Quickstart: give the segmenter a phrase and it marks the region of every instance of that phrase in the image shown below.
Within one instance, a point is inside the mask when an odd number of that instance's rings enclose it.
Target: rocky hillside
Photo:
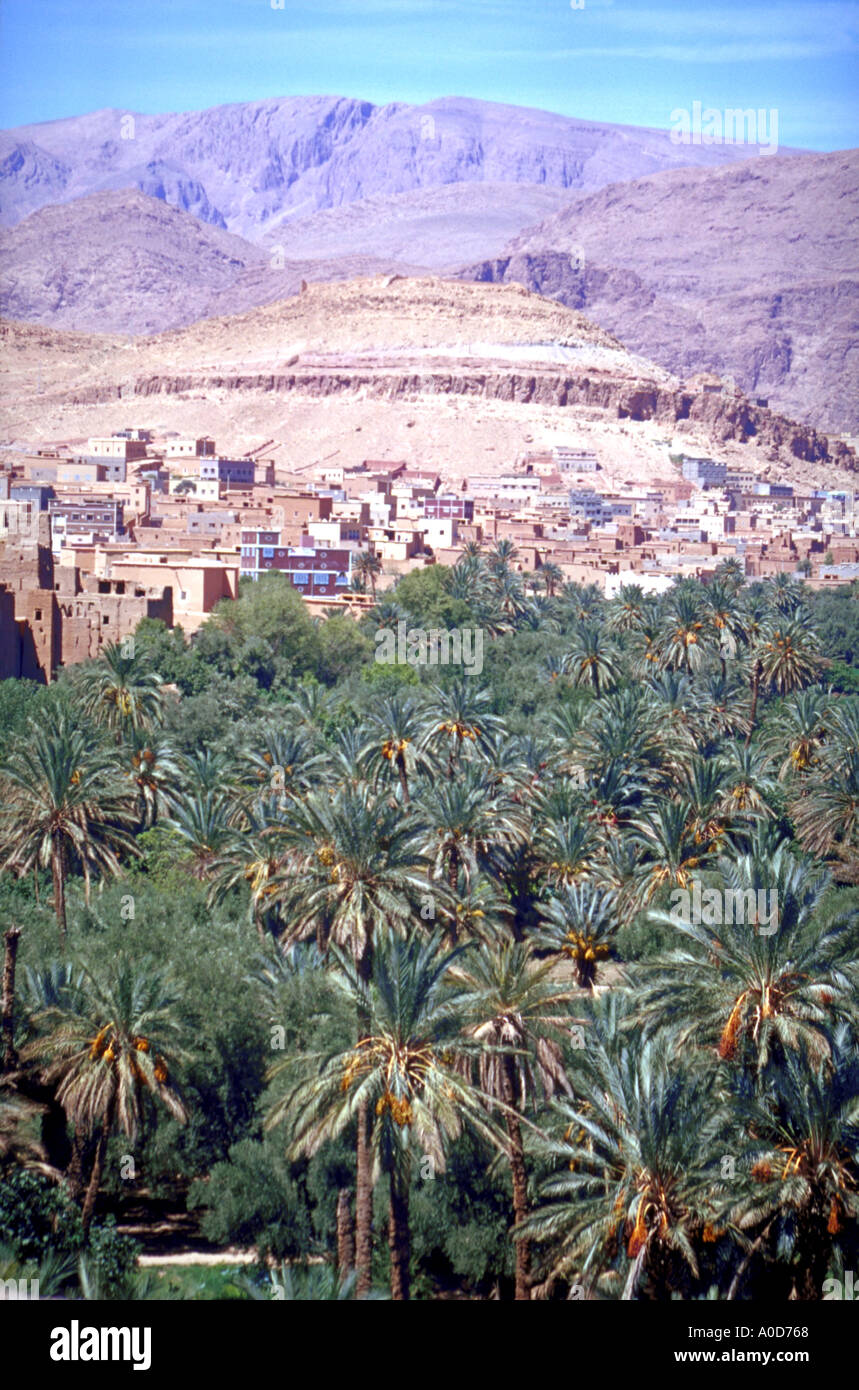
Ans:
[[[579,313],[519,287],[385,276],[339,284],[311,284],[290,300],[133,342],[56,333],[26,325],[6,324],[3,441],[70,441],[132,424],[213,434],[225,450],[274,440],[278,459],[291,469],[330,458],[400,457],[436,466],[450,477],[511,464],[524,447],[578,441],[596,448],[608,477],[666,477],[672,443],[690,452],[711,451],[777,477],[820,484],[850,477],[857,458],[845,445],[750,402],[738,391],[707,391],[704,381],[685,383],[633,352]]]
[[[0,230],[0,308],[7,317],[81,330],[149,333],[189,322],[212,312],[212,302],[246,270],[266,260],[265,252],[243,240],[132,189],[89,196],[69,204],[42,208],[12,230]]]
[[[484,281],[515,282],[581,310],[619,336],[630,347],[681,375],[707,368],[733,377],[746,393],[767,397],[778,409],[831,431],[859,427],[856,327],[859,293],[856,247],[859,236],[859,151],[778,159],[762,159],[725,168],[680,170],[610,187],[572,201],[540,225],[513,240],[503,256],[468,268],[463,275]]]
[[[412,268],[392,258],[355,254],[334,259],[286,259],[280,247],[262,248],[133,189],[90,195],[67,204],[41,208],[12,229],[0,229],[0,311],[9,318],[82,331],[151,334],[287,297],[298,292],[303,280],[339,280],[386,271],[408,272]]]

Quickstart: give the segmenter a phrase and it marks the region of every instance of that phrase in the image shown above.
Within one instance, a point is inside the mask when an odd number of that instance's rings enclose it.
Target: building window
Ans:
[[[309,578],[309,574],[306,572],[301,572],[295,571],[291,576],[294,584],[302,586],[307,585]]]

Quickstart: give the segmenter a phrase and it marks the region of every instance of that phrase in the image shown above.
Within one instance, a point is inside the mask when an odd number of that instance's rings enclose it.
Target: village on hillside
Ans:
[[[129,428],[76,445],[0,453],[0,678],[19,677],[50,681],[58,667],[97,657],[104,646],[132,634],[141,618],[157,618],[192,635],[222,599],[236,598],[240,578],[254,579],[269,570],[281,570],[312,611],[362,611],[405,572],[435,563],[453,564],[465,546],[513,542],[518,571],[535,575],[549,593],[567,581],[597,585],[608,599],[632,581],[646,593],[664,593],[679,576],[707,580],[727,557],[740,561],[747,579],[794,573],[816,588],[841,585],[859,575],[855,491],[793,487],[713,458],[673,453],[665,442],[665,477],[642,485],[605,481],[609,461],[581,443],[522,452],[495,472],[451,478],[404,461],[368,459],[353,468],[323,463],[289,473],[274,463],[271,440],[237,458],[220,455],[215,438],[154,437],[146,428]]]

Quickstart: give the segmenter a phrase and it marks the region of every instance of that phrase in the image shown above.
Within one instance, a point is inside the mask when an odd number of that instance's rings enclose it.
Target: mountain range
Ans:
[[[151,116],[107,110],[0,134],[0,310],[10,318],[75,330],[150,334],[284,300],[307,283],[385,274],[512,282],[586,313],[629,347],[681,378],[702,369],[733,378],[747,394],[769,398],[778,410],[823,430],[848,431],[859,427],[856,380],[858,153],[757,155],[753,147],[676,145],[667,132],[607,125],[462,98],[379,107],[347,98],[299,97],[232,105],[201,112]]]
[[[676,144],[667,131],[594,123],[542,111],[458,97],[443,98],[420,106],[397,103],[381,106],[348,97],[285,97],[226,105],[198,112],[152,115],[109,110],[7,130],[0,138],[0,221],[9,226],[41,207],[120,187],[136,187],[217,226],[256,241],[300,213],[338,207],[363,199],[458,183],[533,184],[564,190],[594,190],[609,184],[688,164],[717,166],[756,154],[759,146]]]

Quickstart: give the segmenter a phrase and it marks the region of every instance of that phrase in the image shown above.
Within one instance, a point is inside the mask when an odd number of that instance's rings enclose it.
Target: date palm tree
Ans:
[[[419,747],[422,728],[422,706],[415,697],[399,693],[381,701],[367,712],[363,731],[365,735],[361,755],[369,777],[377,782],[393,775],[398,779],[406,805],[410,800],[409,778],[425,763]]]
[[[812,852],[821,855],[835,855],[854,864],[859,846],[859,754],[852,752],[841,758],[835,748],[823,760],[820,767],[809,773],[804,783],[802,793],[792,809],[799,837],[805,847]]]
[[[449,942],[468,943],[490,946],[510,936],[512,912],[510,905],[494,878],[480,872],[470,876],[460,867],[456,886],[452,887],[444,881],[433,880],[427,899],[421,906],[421,918],[442,928]]]
[[[523,1228],[523,1236],[547,1246],[549,1278],[604,1286],[629,1301],[642,1294],[659,1299],[690,1291],[699,1275],[698,1239],[713,1215],[714,1155],[723,1152],[724,1115],[715,1098],[712,1077],[679,1061],[670,1041],[647,1040],[634,1047],[625,1035],[602,1035],[593,1028],[573,1080],[574,1098],[553,1101],[559,1134],[544,1146],[555,1173],[540,1186],[543,1200]]]
[[[707,711],[699,690],[698,680],[681,668],[664,670],[647,678],[644,688],[650,720],[657,730],[662,762],[676,768],[700,747],[706,738]]]
[[[802,618],[797,616],[778,617],[763,623],[752,644],[750,655],[752,700],[749,732],[746,741],[749,745],[757,722],[757,710],[761,687],[769,687],[780,695],[789,694],[810,684],[817,676],[821,668],[818,640]]]
[[[446,781],[428,785],[421,796],[419,811],[422,824],[421,847],[435,878],[445,878],[451,890],[455,891],[461,870],[468,881],[487,868],[492,846],[515,843],[524,820],[520,808],[502,794],[493,795],[483,776],[469,764],[462,774],[456,781]]]
[[[767,601],[776,612],[786,617],[791,618],[801,606],[803,599],[803,586],[799,584],[786,572],[779,572],[767,582]]]
[[[689,905],[676,898],[671,912],[652,913],[653,919],[674,927],[683,944],[655,964],[643,994],[642,1018],[667,1022],[678,1028],[680,1042],[691,1041],[715,1048],[720,1058],[763,1075],[801,1047],[818,1061],[828,1053],[827,1030],[832,1021],[849,1013],[851,989],[847,968],[850,960],[850,912],[843,912],[823,930],[819,922],[820,905],[829,884],[828,875],[810,861],[796,860],[784,844],[770,856],[745,855],[736,860],[722,858],[701,889],[700,921],[690,920]]]
[[[586,882],[562,887],[542,906],[543,926],[536,939],[541,946],[572,962],[578,987],[594,991],[600,962],[610,959],[614,953],[613,940],[619,924],[615,897],[611,890]]]
[[[765,1286],[776,1296],[817,1301],[823,1296],[823,1282],[830,1269],[852,1265],[859,1250],[859,1125],[859,1067],[854,1032],[842,1027],[833,1035],[829,1061],[812,1061],[798,1052],[788,1056],[766,1092],[737,1102],[748,1140],[738,1170],[740,1190],[725,1201],[725,1216],[749,1237],[759,1233],[752,1246],[764,1246],[758,1258]]]
[[[117,750],[117,765],[130,783],[137,800],[138,822],[142,829],[151,828],[168,805],[171,792],[175,789],[179,774],[178,767],[170,741],[160,728],[147,729],[140,726],[128,726],[123,735],[122,742]]]
[[[706,630],[710,631],[714,644],[718,650],[722,677],[726,676],[727,660],[736,657],[740,645],[745,635],[741,607],[739,603],[736,585],[729,578],[715,576],[711,583],[702,587],[702,611]]]
[[[680,584],[666,595],[661,611],[663,624],[660,645],[660,651],[663,663],[672,669],[682,669],[689,673],[698,670],[703,664],[706,651],[709,644],[702,604],[697,591]]]
[[[743,562],[735,557],[727,557],[720,562],[715,571],[714,578],[729,584],[738,592],[745,583],[745,571]]]
[[[630,838],[640,852],[641,856],[637,872],[640,903],[648,904],[659,890],[667,888],[689,889],[695,871],[701,868],[708,856],[709,845],[698,841],[690,827],[693,818],[691,805],[684,801],[662,801],[651,811],[646,812],[631,821],[629,829]]]
[[[649,607],[649,602],[642,588],[634,583],[620,586],[616,596],[608,604],[607,625],[613,633],[624,633],[640,631]]]
[[[486,561],[489,572],[496,577],[508,571],[518,557],[518,552],[514,542],[506,538],[502,538],[495,541],[490,549],[486,554]]]
[[[202,881],[210,876],[221,855],[234,837],[236,828],[233,822],[236,812],[234,801],[219,790],[207,790],[172,798],[170,815],[163,820],[164,826],[172,831],[188,854],[187,865],[193,877]]]
[[[657,710],[651,691],[639,688],[614,691],[594,701],[584,715],[579,734],[573,734],[574,748],[587,769],[596,775],[602,775],[612,763],[619,763],[628,775],[633,776],[637,771],[646,777],[648,768],[655,767],[663,759]]]
[[[345,788],[333,796],[316,790],[295,807],[283,837],[286,856],[276,901],[286,924],[282,939],[285,946],[314,935],[321,948],[350,952],[359,978],[366,983],[371,979],[376,941],[385,928],[405,934],[411,924],[421,920],[419,911],[428,894],[427,861],[420,848],[420,825],[403,814],[403,808],[384,796],[376,796],[366,784]],[[372,1230],[372,1189],[369,1115],[365,1105],[357,1110],[356,1205],[356,1260],[359,1294],[369,1289],[371,1282]],[[370,1020],[360,996],[357,1001],[358,1042],[369,1034]]]
[[[383,571],[382,560],[373,550],[359,550],[353,558],[353,575],[365,586],[369,581],[374,604],[376,600],[376,581]]]
[[[57,1098],[75,1129],[98,1136],[93,1164],[82,1210],[84,1230],[91,1221],[103,1173],[108,1138],[118,1128],[134,1144],[144,1121],[146,1097],[162,1104],[181,1124],[187,1120],[186,1108],[171,1078],[178,1064],[187,1061],[186,1034],[174,992],[167,979],[150,960],[133,963],[122,957],[101,976],[84,968],[81,984],[64,989],[61,999],[31,1020],[41,1032],[21,1049],[22,1060],[34,1063],[44,1084],[55,1085]]]
[[[162,679],[148,664],[144,656],[136,651],[133,637],[122,642],[106,644],[96,660],[84,667],[79,677],[82,705],[86,713],[112,731],[119,740],[127,729],[150,729],[159,723],[163,711]]]
[[[803,619],[796,616],[772,622],[766,630],[759,648],[759,653],[762,664],[762,679],[779,694],[787,694],[811,683],[820,672],[819,641]]]
[[[204,797],[208,794],[215,796],[231,796],[240,790],[242,770],[230,754],[203,744],[179,755],[177,761],[179,771],[178,790],[184,797],[197,796]],[[240,813],[239,799],[236,795],[236,815]]]
[[[569,885],[590,871],[599,843],[595,827],[592,823],[578,815],[562,815],[557,816],[551,815],[541,817],[538,831],[532,842],[541,869],[546,881],[554,891],[565,885]]]
[[[793,778],[800,778],[811,769],[819,757],[830,730],[830,699],[822,690],[812,687],[794,693],[782,706],[778,719],[766,737],[766,744],[774,753],[783,751],[787,747],[779,772],[779,778],[783,781]]]
[[[301,797],[321,778],[324,758],[315,751],[308,730],[301,728],[279,729],[271,728],[265,730],[253,746],[245,749],[239,759],[239,769],[247,778],[249,799],[256,800],[262,792],[266,795],[272,805],[284,810],[294,798]],[[227,773],[226,782],[232,782],[232,776]]]
[[[256,809],[248,812],[248,825],[241,830],[231,830],[209,866],[210,886],[208,896],[210,904],[221,902],[233,889],[240,888],[247,890],[249,918],[261,941],[265,941],[266,929],[273,925],[273,905],[279,891],[279,880],[283,870],[284,850],[278,835],[279,825],[271,822],[266,814],[264,803],[260,803]]]
[[[719,762],[723,780],[720,799],[718,804],[720,813],[733,825],[740,817],[758,817],[769,818],[774,816],[777,793],[777,783],[774,777],[770,756],[765,751],[746,747],[738,743],[729,743]]]
[[[484,687],[475,686],[473,678],[463,676],[455,679],[448,688],[432,685],[427,695],[427,705],[421,746],[432,754],[446,756],[448,776],[452,777],[459,770],[465,748],[481,751],[484,739],[502,728],[502,721],[492,712],[490,692]]]
[[[535,1108],[539,1100],[570,1089],[563,1067],[561,1046],[573,1021],[570,1015],[571,987],[554,977],[553,962],[538,962],[528,944],[505,942],[492,949],[471,953],[453,968],[453,979],[464,987],[464,1035],[480,1045],[480,1050],[472,1059],[472,1074],[484,1094],[504,1104],[513,1195],[514,1228],[521,1227],[529,1215],[527,1168],[520,1115]],[[516,1241],[515,1300],[530,1300],[530,1250],[527,1240]]]
[[[620,669],[617,650],[597,626],[583,623],[572,632],[570,647],[563,664],[575,684],[590,688],[597,698],[617,681]]]
[[[682,765],[678,779],[678,791],[689,807],[689,818],[687,826],[697,844],[706,846],[711,850],[717,849],[724,841],[725,821],[721,812],[724,802],[726,777],[723,766],[714,760],[706,759],[694,755]]]
[[[563,582],[563,573],[559,565],[551,562],[542,565],[539,571],[545,585],[547,597],[551,599],[554,595],[557,589]]]
[[[135,852],[130,831],[136,820],[135,800],[118,774],[109,752],[99,745],[90,728],[77,722],[73,714],[64,708],[46,710],[38,721],[30,720],[26,737],[0,767],[0,865],[20,875],[41,866],[50,868],[61,947],[65,945],[67,926],[65,889],[70,866],[81,865],[88,897],[92,871],[115,877],[121,873],[120,854]]]
[[[498,1148],[502,1147],[501,1131],[488,1112],[485,1096],[470,1082],[456,1059],[466,1050],[462,1032],[463,992],[451,983],[451,968],[462,952],[445,950],[438,933],[426,940],[414,935],[405,942],[389,931],[378,935],[370,978],[363,977],[349,953],[332,948],[337,967],[331,978],[367,1020],[367,1029],[355,1045],[322,1058],[306,1059],[302,1074],[269,1109],[266,1119],[268,1128],[286,1121],[290,1155],[314,1154],[323,1143],[336,1137],[364,1111],[373,1115],[369,1144],[375,1167],[387,1176],[390,1196],[389,1239],[392,1297],[397,1301],[410,1298],[410,1255],[409,1192],[414,1154],[421,1154],[436,1173],[444,1170],[448,1145],[459,1136],[466,1124]],[[272,1069],[272,1077],[297,1070],[295,1058],[286,1058]]]

